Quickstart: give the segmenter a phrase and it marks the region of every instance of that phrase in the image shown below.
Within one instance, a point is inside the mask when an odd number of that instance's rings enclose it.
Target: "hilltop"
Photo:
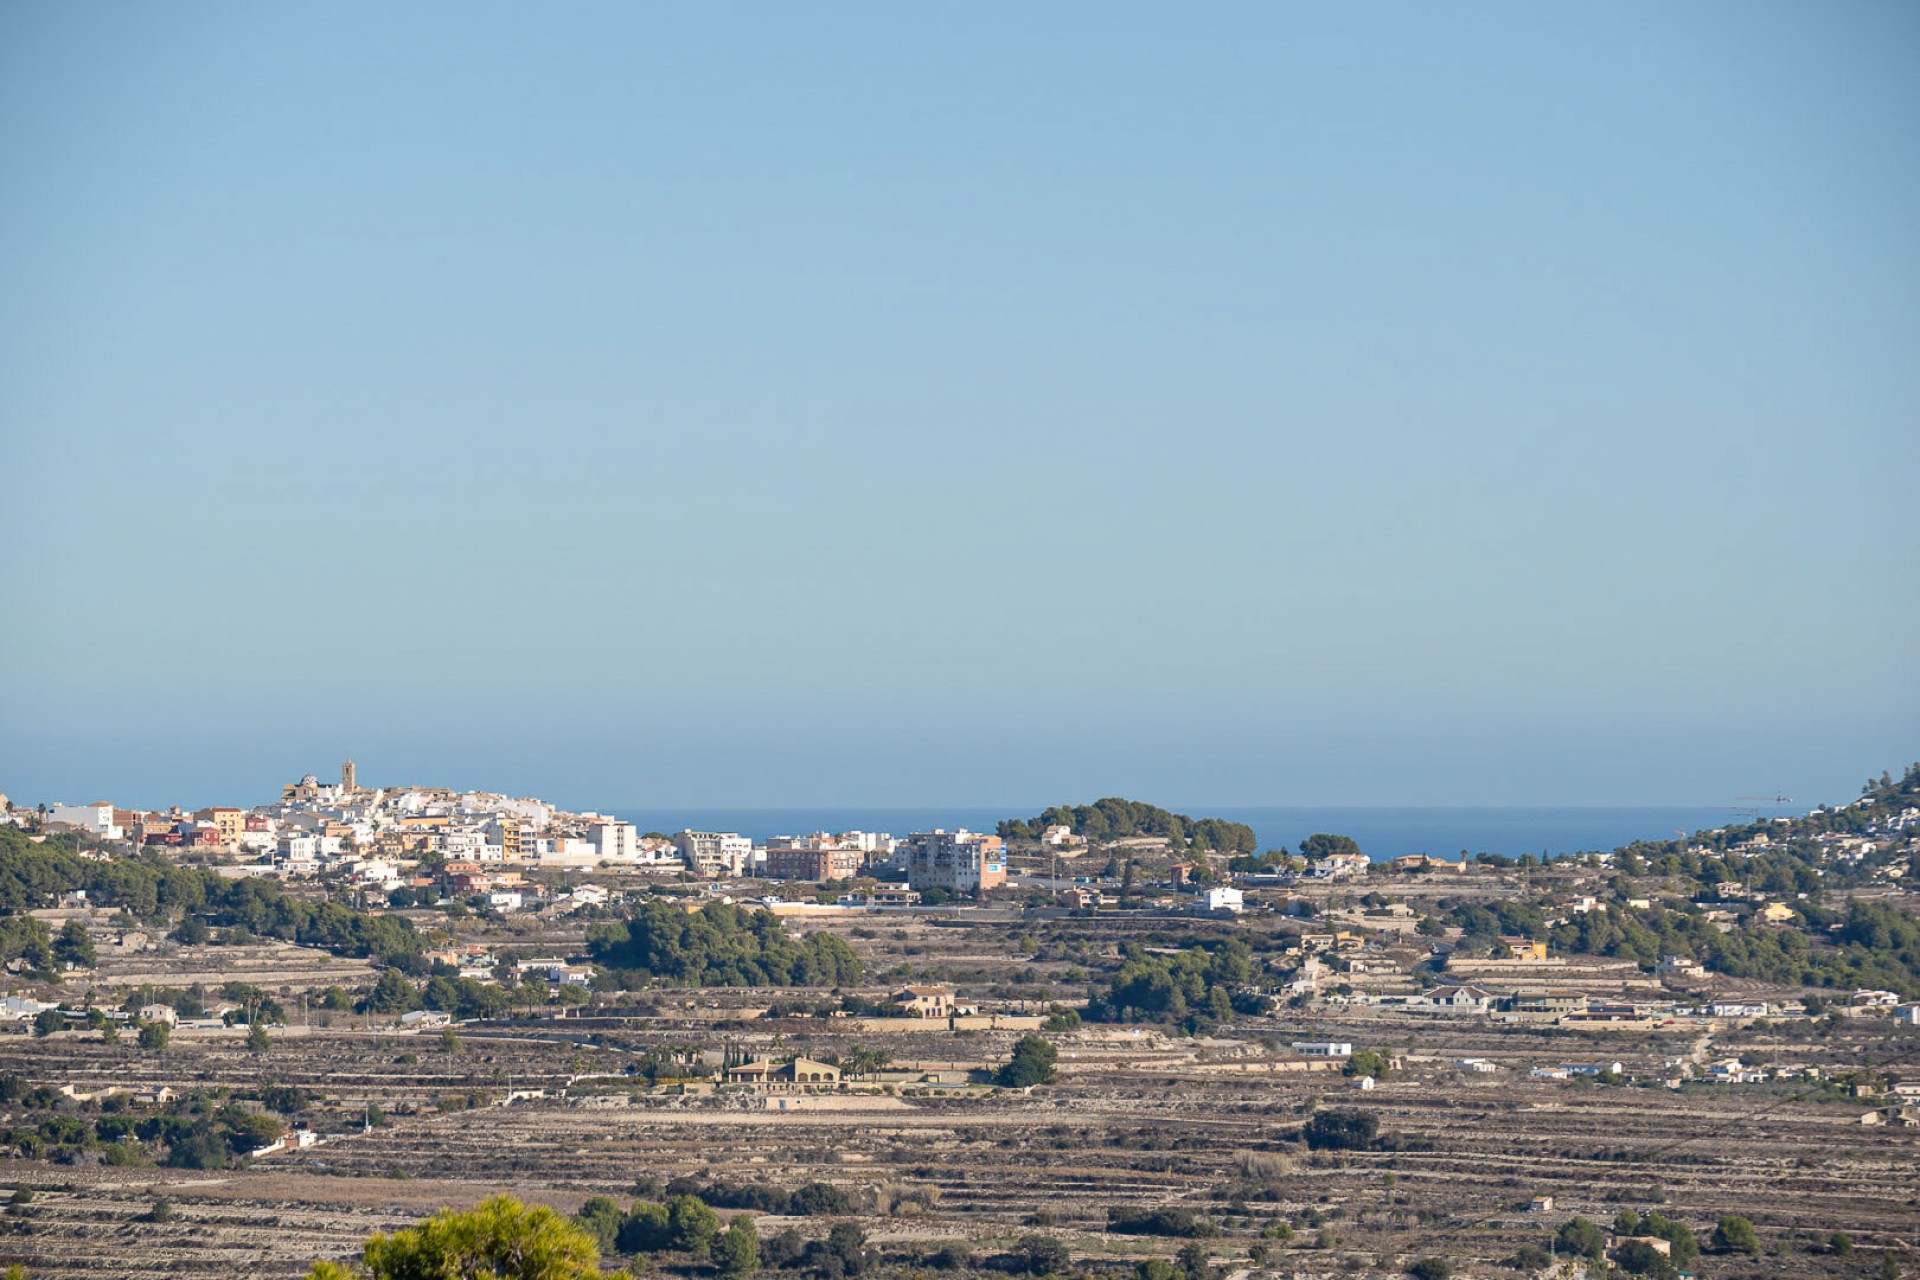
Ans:
[[[1164,838],[1172,848],[1233,854],[1253,853],[1257,836],[1250,826],[1217,818],[1194,818],[1150,804],[1111,796],[1087,805],[1050,807],[1032,820],[1010,819],[1000,822],[997,833],[1007,840],[1041,840],[1051,831],[1060,831],[1094,844],[1136,837]]]

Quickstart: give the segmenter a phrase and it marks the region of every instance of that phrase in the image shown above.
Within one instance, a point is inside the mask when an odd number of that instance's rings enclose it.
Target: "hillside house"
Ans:
[[[841,1082],[841,1070],[834,1065],[805,1058],[795,1058],[789,1062],[777,1063],[769,1059],[757,1059],[725,1068],[724,1082],[767,1088],[787,1086],[838,1086]]]
[[[955,991],[952,987],[943,985],[909,985],[894,993],[892,1000],[907,1016],[927,1018],[947,1018],[953,1016],[956,1011]]]
[[[1656,974],[1666,977],[1704,979],[1707,975],[1707,969],[1691,956],[1669,955],[1661,958],[1656,967]]]
[[[1588,1007],[1588,999],[1584,993],[1563,991],[1541,987],[1523,987],[1515,990],[1505,1003],[1508,1009],[1517,1013],[1540,1014],[1561,1014],[1583,1011]]]
[[[1424,1002],[1427,1007],[1455,1012],[1483,1012],[1492,1007],[1497,999],[1493,993],[1471,984],[1434,987],[1425,994]]]

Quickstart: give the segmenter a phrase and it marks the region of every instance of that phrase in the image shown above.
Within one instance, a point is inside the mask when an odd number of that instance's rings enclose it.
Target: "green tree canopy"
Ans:
[[[1558,1253],[1593,1259],[1605,1257],[1606,1235],[1597,1225],[1583,1217],[1577,1216],[1560,1226],[1555,1238],[1555,1246]]]
[[[1252,853],[1257,844],[1251,827],[1217,818],[1194,818],[1142,802],[1109,796],[1089,805],[1051,807],[1032,820],[1010,819],[1000,822],[997,832],[1007,839],[1038,839],[1049,827],[1062,826],[1090,841],[1114,840],[1138,836],[1165,838],[1180,846],[1236,854]]]
[[[1058,1052],[1053,1045],[1042,1037],[1030,1034],[1022,1037],[1015,1046],[1012,1057],[997,1073],[995,1082],[1005,1087],[1023,1088],[1053,1081]]]
[[[1377,1134],[1378,1120],[1372,1112],[1354,1109],[1335,1109],[1316,1113],[1304,1125],[1302,1135],[1309,1148],[1315,1150],[1365,1150],[1371,1147]]]
[[[1724,1253],[1755,1254],[1760,1249],[1753,1223],[1743,1216],[1732,1215],[1720,1218],[1713,1234],[1712,1241],[1716,1251]]]
[[[733,1218],[727,1229],[714,1240],[709,1254],[724,1276],[743,1277],[754,1271],[759,1265],[760,1260],[758,1232],[753,1219],[744,1213]]]
[[[88,929],[79,920],[70,920],[63,927],[54,943],[54,952],[56,960],[64,964],[71,964],[79,967],[92,968],[98,963],[95,948]]]
[[[1323,833],[1316,833],[1303,840],[1299,846],[1301,855],[1310,860],[1319,860],[1336,855],[1360,855],[1361,851],[1356,841],[1347,836]]]
[[[594,961],[610,969],[631,971],[676,985],[733,986],[844,986],[860,982],[864,966],[844,940],[822,930],[796,941],[773,913],[714,902],[690,914],[671,902],[653,898],[625,921],[594,925],[587,932],[588,952]]]
[[[315,1262],[307,1280],[614,1280],[628,1277],[624,1271],[605,1276],[598,1267],[599,1253],[593,1236],[577,1224],[546,1206],[528,1206],[503,1194],[467,1211],[445,1210],[417,1226],[374,1236],[365,1244],[359,1263]]]

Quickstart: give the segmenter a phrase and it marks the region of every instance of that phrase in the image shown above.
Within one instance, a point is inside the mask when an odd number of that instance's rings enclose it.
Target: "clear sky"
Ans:
[[[1920,7],[1909,3],[1078,5],[7,5],[0,8],[0,575],[0,788],[21,802],[256,803],[351,753],[365,779],[501,788],[578,805],[1038,804],[1114,793],[1179,804],[1714,804],[1765,791],[1829,801],[1920,755]]]

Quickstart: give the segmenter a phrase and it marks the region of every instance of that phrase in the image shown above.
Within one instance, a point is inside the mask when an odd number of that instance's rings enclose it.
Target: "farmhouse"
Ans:
[[[786,1063],[777,1063],[769,1059],[756,1059],[725,1069],[725,1083],[772,1087],[796,1085],[838,1085],[841,1081],[841,1071],[837,1066],[804,1058],[796,1058]]]
[[[940,985],[908,985],[894,994],[893,1001],[907,1016],[930,1018],[948,1018],[956,1012],[955,990],[950,986]]]

